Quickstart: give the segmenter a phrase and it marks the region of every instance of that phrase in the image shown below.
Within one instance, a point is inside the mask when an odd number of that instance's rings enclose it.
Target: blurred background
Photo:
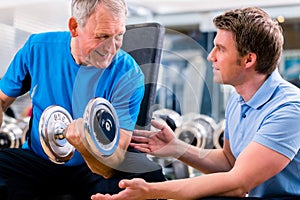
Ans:
[[[295,84],[299,84],[300,66],[300,0],[267,0],[251,1],[245,0],[241,1],[231,0],[224,1],[220,0],[127,0],[129,12],[127,24],[135,24],[147,22],[158,22],[166,28],[166,33],[163,46],[163,53],[157,89],[156,101],[153,110],[153,116],[169,124],[178,136],[184,140],[201,148],[222,148],[222,132],[224,124],[224,111],[227,99],[233,89],[229,86],[213,85],[211,64],[207,62],[206,58],[213,45],[213,40],[216,33],[212,21],[215,16],[224,10],[248,6],[258,6],[266,10],[274,19],[279,21],[284,31],[285,43],[283,56],[279,67],[280,71],[285,78]],[[0,78],[4,74],[13,56],[24,43],[30,34],[48,31],[67,30],[67,23],[70,16],[70,0],[0,0]],[[24,111],[30,104],[29,94],[25,94],[17,99],[11,108],[16,119],[24,117]],[[172,178],[177,178],[189,176],[193,176],[194,172],[182,165],[173,162],[171,172],[165,172]],[[165,160],[157,160],[165,166],[169,164],[164,164]]]

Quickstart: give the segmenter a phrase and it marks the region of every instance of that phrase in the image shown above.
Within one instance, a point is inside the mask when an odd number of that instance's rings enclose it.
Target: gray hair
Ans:
[[[72,0],[71,7],[71,12],[72,16],[76,19],[79,26],[84,26],[88,17],[94,12],[97,6],[97,5],[101,4],[110,10],[114,16],[119,17],[126,17],[127,15],[127,6],[125,0]]]

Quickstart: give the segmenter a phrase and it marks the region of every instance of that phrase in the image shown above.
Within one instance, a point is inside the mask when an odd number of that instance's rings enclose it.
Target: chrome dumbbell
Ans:
[[[225,119],[222,119],[218,124],[217,128],[214,133],[213,135],[214,146],[216,149],[220,149],[223,148],[224,138],[224,133],[226,121]]]
[[[213,134],[217,126],[214,120],[210,117],[206,115],[195,113],[188,113],[183,115],[181,121],[182,119],[182,125],[175,129],[175,134],[177,138],[187,143],[202,149],[213,149]],[[177,163],[173,166],[174,168],[174,172],[176,176],[183,177],[192,177],[201,175],[201,173],[193,168],[189,166],[187,166],[182,163]]]
[[[217,126],[214,120],[210,117],[209,116],[195,113],[189,113],[182,116],[182,123],[175,131],[175,135],[180,139],[191,145],[207,149],[213,148],[213,134]]]
[[[28,129],[29,125],[29,118],[20,119],[16,119],[8,116],[4,114],[3,117],[3,123],[0,129],[0,149],[9,148],[20,148],[24,142],[25,140],[26,133]]]
[[[179,126],[180,126],[180,119],[181,117],[179,113],[173,110],[166,108],[161,108],[154,111],[153,110],[152,118],[157,121],[161,123],[170,127],[173,131]],[[174,159],[170,157],[159,157],[148,155],[152,160],[158,163],[162,166],[163,166],[167,177],[173,173],[171,169],[171,171],[169,170],[170,165],[174,162]],[[154,131],[157,129],[151,125],[151,130]]]
[[[165,108],[160,109],[156,110],[153,113],[152,118],[156,120],[169,126],[173,131],[179,126],[180,126],[180,114],[173,110]]]
[[[94,156],[108,156],[114,153],[118,145],[120,136],[119,123],[115,109],[106,99],[100,98],[96,98],[89,101],[84,111],[83,122],[84,138],[86,142],[86,147]],[[73,120],[71,116],[67,110],[59,106],[53,105],[55,106],[50,106],[42,113],[39,124],[39,132],[41,144],[44,151],[51,161],[60,164],[64,163],[71,159],[76,149],[65,139],[65,131],[67,127]]]

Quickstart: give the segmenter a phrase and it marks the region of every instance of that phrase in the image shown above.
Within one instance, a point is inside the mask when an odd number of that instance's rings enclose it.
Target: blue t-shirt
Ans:
[[[300,195],[300,155],[299,151],[300,145],[300,90],[296,87],[284,80],[276,69],[268,78],[255,94],[248,102],[244,102],[241,96],[236,93],[233,94],[229,100],[225,115],[226,119],[225,138],[229,140],[232,153],[237,158],[250,142],[254,141],[282,154],[291,160],[287,167],[273,177],[258,186],[249,192],[249,197],[263,197],[285,195]]]
[[[139,66],[130,55],[122,50],[119,50],[112,62],[107,68],[103,69],[92,67],[81,66],[76,63],[71,55],[70,46],[71,37],[69,32],[48,32],[50,33],[33,34],[18,52],[12,61],[6,73],[0,82],[0,88],[7,96],[16,97],[21,94],[22,82],[27,74],[30,74],[31,80],[30,95],[32,100],[33,110],[33,116],[31,136],[31,145],[26,141],[22,148],[32,149],[35,153],[44,158],[48,159],[41,146],[38,131],[38,125],[42,113],[49,105],[58,105],[66,109],[74,119],[83,117],[84,110],[89,100],[96,97],[101,97],[107,99],[114,107],[118,116],[120,128],[128,130],[133,130],[136,122],[144,92],[144,76]],[[82,164],[84,161],[80,154],[76,151],[74,155],[65,165],[75,165]]]

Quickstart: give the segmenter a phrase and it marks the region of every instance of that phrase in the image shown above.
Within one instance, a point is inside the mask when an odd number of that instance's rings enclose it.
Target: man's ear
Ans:
[[[72,37],[76,37],[78,34],[77,30],[78,24],[75,18],[73,17],[72,17],[69,19],[68,26]]]

